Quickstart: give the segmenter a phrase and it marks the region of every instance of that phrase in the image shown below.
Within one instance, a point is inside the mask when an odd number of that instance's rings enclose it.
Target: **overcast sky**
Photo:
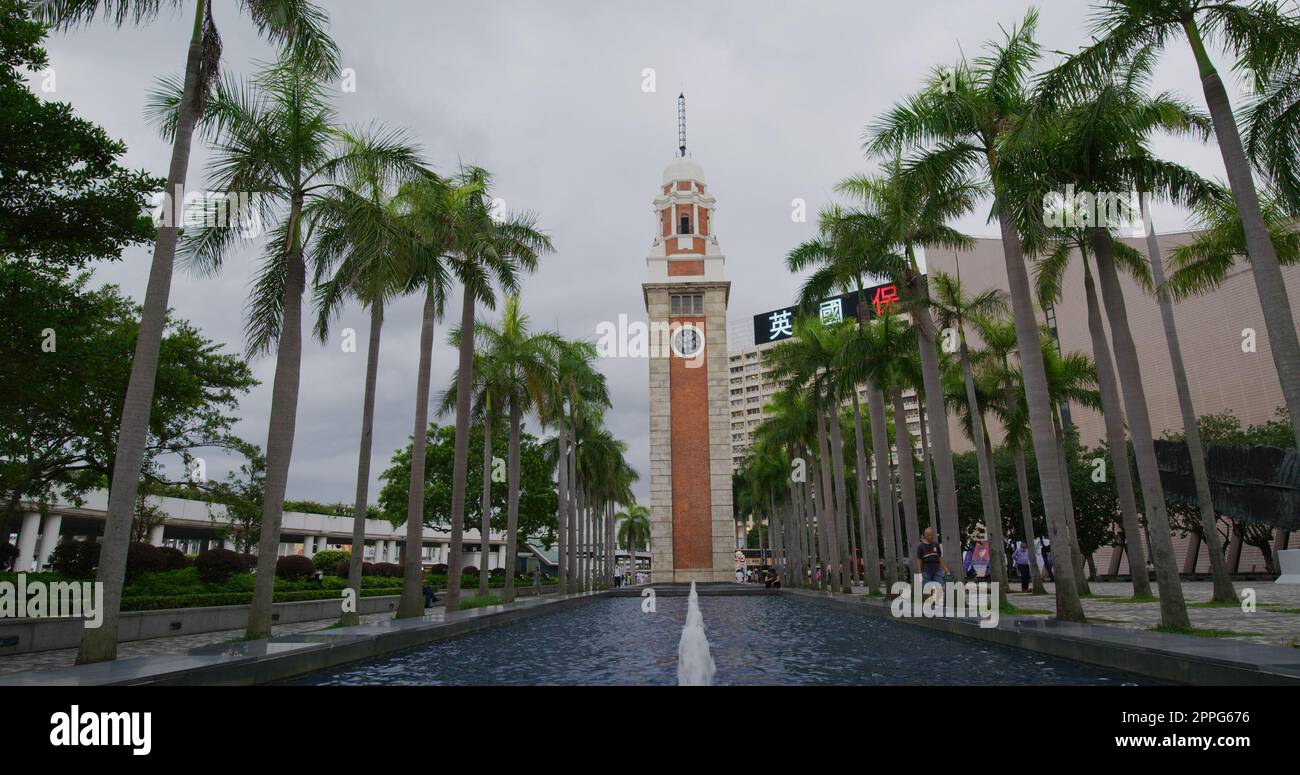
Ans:
[[[356,92],[338,94],[337,109],[344,123],[380,122],[409,129],[436,170],[449,171],[461,160],[489,168],[508,207],[535,211],[558,248],[526,282],[522,302],[536,328],[556,328],[567,337],[594,337],[599,322],[645,318],[640,286],[652,237],[651,201],[676,144],[676,96],[686,92],[689,154],[702,165],[718,204],[717,234],[731,282],[730,327],[744,329],[749,316],[788,304],[798,283],[783,270],[783,256],[815,229],[815,216],[840,177],[873,168],[861,155],[860,132],[869,121],[915,87],[929,67],[976,53],[983,42],[1022,18],[1029,4],[1013,0],[779,2],[751,0],[638,3],[620,0],[375,0],[368,2],[324,0],[345,65],[356,72]],[[181,70],[191,19],[189,3],[150,26],[117,30],[101,23],[48,39],[59,98],[127,143],[126,164],[165,177],[170,148],[143,120],[146,93],[156,78]],[[366,314],[352,305],[336,326],[358,331],[359,353],[344,353],[338,341],[305,344],[297,433],[288,489],[289,498],[350,502],[353,496],[365,361]],[[409,297],[389,309],[381,354],[371,499],[392,452],[405,444],[412,431],[420,301]],[[170,303],[208,336],[242,352],[242,313],[260,244],[251,243],[215,278],[176,274]],[[648,455],[647,362],[608,358],[601,363],[615,403],[607,424],[629,444],[632,465],[646,477]],[[216,11],[227,70],[244,74],[274,53],[237,14],[237,3],[221,0]],[[1046,51],[1073,50],[1085,39],[1090,9],[1082,0],[1043,2],[1038,36]],[[238,435],[265,447],[274,358],[252,363],[261,385],[242,401]],[[1202,104],[1194,63],[1181,40],[1164,55],[1155,87],[1176,90]],[[152,246],[127,250],[122,261],[98,267],[97,278],[142,298]],[[1209,175],[1223,177],[1218,151],[1165,140],[1156,150]],[[444,388],[456,361],[440,324],[433,364],[434,386]],[[197,142],[191,159],[190,188],[202,186],[207,153]],[[982,211],[957,224],[972,235],[993,236]],[[1183,225],[1180,212],[1156,208],[1157,225],[1167,231]],[[209,455],[209,477],[223,477],[231,461]],[[809,221],[792,222],[791,201],[807,200]],[[643,92],[645,68],[655,69],[656,91]],[[635,490],[646,501],[649,483],[644,477]]]

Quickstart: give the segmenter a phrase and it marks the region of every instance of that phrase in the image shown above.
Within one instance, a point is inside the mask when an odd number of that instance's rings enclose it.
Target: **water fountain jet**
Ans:
[[[695,582],[692,582],[688,598],[688,609],[678,648],[678,686],[710,686],[716,669],[705,632]]]

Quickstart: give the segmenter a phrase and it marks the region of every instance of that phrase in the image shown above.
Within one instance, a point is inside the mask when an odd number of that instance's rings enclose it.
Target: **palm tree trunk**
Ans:
[[[959,566],[961,557],[959,521],[953,461],[943,396],[933,319],[928,307],[920,307],[912,312],[920,355],[925,395],[930,417],[939,419],[931,430],[934,462],[936,471],[938,507],[942,550],[949,561],[956,557]],[[923,276],[918,276],[911,281],[913,297],[919,300],[928,300],[928,290]]]
[[[1242,225],[1247,249],[1267,331],[1270,348],[1289,414],[1296,445],[1300,449],[1300,341],[1297,337],[1296,325],[1275,249],[1263,218],[1250,165],[1244,151],[1228,94],[1204,47],[1194,19],[1190,17],[1183,23],[1197,62],[1209,113]]]
[[[374,410],[377,387],[377,376],[380,342],[383,319],[383,303],[376,300],[369,305],[371,315],[367,359],[357,479],[353,531],[348,576],[348,587],[354,593],[354,609],[343,613],[341,621],[344,626],[354,626],[360,623],[359,604],[368,500],[368,489],[372,451]]]
[[[796,537],[798,549],[798,571],[797,586],[809,589],[810,585],[812,563],[810,559],[811,547],[809,541],[809,515],[807,509],[807,500],[804,494],[807,487],[806,481],[796,484],[792,489],[792,501],[798,517],[796,528]]]
[[[277,346],[277,360],[272,392],[272,400],[268,432],[265,484],[255,587],[246,633],[248,639],[265,639],[271,635],[274,585],[284,501],[295,433],[302,349],[301,320],[302,297],[305,287],[305,268],[302,252],[295,235],[288,257],[282,305],[282,320]],[[297,195],[290,216],[291,234],[295,234],[303,200]]]
[[[121,596],[125,575],[127,551],[146,445],[160,349],[166,321],[179,226],[169,218],[158,228],[127,389],[120,422],[104,532],[95,580],[103,586],[100,607],[104,617],[100,628],[84,628],[76,661],[78,665],[116,659]],[[173,196],[185,188],[193,133],[199,114],[199,74],[202,57],[201,33],[207,0],[198,0],[192,34],[188,47],[183,88],[165,192]]]
[[[826,528],[829,518],[826,514],[824,505],[824,479],[820,470],[820,459],[815,456],[812,460],[813,467],[811,485],[809,492],[810,505],[809,512],[811,519],[810,530],[815,531],[815,536],[814,563],[813,568],[820,571],[820,577],[815,586],[819,589],[832,589],[829,579],[829,554]]]
[[[1032,510],[1023,448],[1018,443],[1014,446],[1013,451],[1026,545],[1031,570],[1032,590],[1033,595],[1043,595],[1047,592],[1042,581],[1041,569],[1038,565],[1036,547],[1036,538],[1033,523]]]
[[[964,381],[968,413],[970,418],[982,499],[983,519],[988,536],[992,580],[1003,589],[1007,589],[1008,585],[1001,519],[995,502],[996,478],[991,451],[985,437],[983,414],[976,393],[969,351],[964,334],[964,328],[959,318],[958,325],[961,330],[961,341],[959,347],[959,355]]]
[[[590,490],[591,484],[586,482],[582,494],[582,521],[580,521],[582,554],[581,558],[582,566],[582,575],[584,582],[584,591],[591,591],[593,587],[592,561],[593,557],[593,510]]]
[[[508,490],[507,503],[506,570],[503,592],[503,600],[508,603],[514,600],[514,577],[517,564],[518,524],[518,514],[520,486],[521,409],[518,396],[512,395],[510,399],[509,418],[509,436],[507,483]]]
[[[897,520],[892,519],[890,501],[893,497],[886,421],[882,391],[874,384],[868,384],[867,391],[873,447],[873,456],[875,461],[879,511],[884,533],[883,538],[885,561],[884,583],[886,591],[891,591],[897,579],[898,561],[894,532]]]
[[[1125,550],[1128,554],[1135,597],[1152,597],[1152,592],[1146,568],[1146,553],[1143,545],[1141,524],[1139,520],[1125,435],[1123,414],[1109,345],[1104,330],[1092,272],[1085,257],[1084,262],[1084,279],[1089,328],[1102,403],[1102,411],[1121,512],[1122,524],[1125,536]]]
[[[1140,200],[1145,225],[1148,252],[1175,383],[1194,477],[1202,529],[1209,546],[1214,602],[1238,602],[1224,559],[1215,524],[1216,518],[1209,486],[1203,447],[1201,441],[1171,302],[1164,284],[1163,258],[1149,210],[1147,198],[1144,192]]]
[[[1078,531],[1072,496],[1072,486],[1070,482],[1065,430],[1060,422],[1059,412],[1054,418],[1057,441],[1057,454],[1058,464],[1062,473],[1062,496],[1065,504],[1067,532],[1076,586],[1081,597],[1091,595],[1089,583],[1084,570],[1084,556],[1078,536]]]
[[[568,521],[567,510],[568,494],[567,471],[567,435],[564,428],[566,422],[562,406],[558,415],[556,443],[557,447],[557,555],[558,593],[564,595],[569,593],[569,578],[566,558],[568,549],[567,531]]]
[[[1006,205],[1002,205],[998,213],[1018,346],[1030,419],[1030,428],[1048,525],[1054,544],[1064,548],[1065,540],[1056,540],[1066,532],[1063,503],[1061,496],[1061,473],[1056,455],[1056,443],[1046,376],[1037,321],[1027,272],[1020,247],[1019,236]],[[1082,623],[1086,620],[1073,579],[1072,559],[1058,564],[1056,591],[1057,619]],[[990,167],[996,166],[991,158]]]
[[[836,500],[831,477],[831,457],[826,432],[825,413],[822,401],[818,400],[816,410],[818,455],[820,478],[818,492],[820,498],[819,525],[823,530],[825,542],[825,552],[823,562],[829,590],[838,592],[842,586],[839,580],[841,574],[840,559],[837,537]]]
[[[851,584],[859,584],[863,581],[859,565],[859,538],[853,517],[852,508],[852,501],[848,498],[847,489],[845,495],[845,521],[848,535],[849,579]]]
[[[429,397],[430,393],[431,365],[436,309],[434,294],[431,289],[426,291],[422,315],[419,364],[412,444],[411,467],[408,493],[406,551],[404,559],[403,589],[396,618],[415,618],[423,615],[423,599],[419,548],[412,552],[412,547],[422,547],[426,467]],[[451,584],[451,570],[449,562],[448,579],[449,589]]]
[[[999,486],[997,481],[995,452],[988,431],[986,423],[982,417],[984,445],[990,468],[991,496],[993,504],[993,511],[998,527],[995,535],[990,535],[990,541],[996,541],[996,545],[1002,550],[991,556],[991,562],[1000,562],[1002,570],[1002,577],[1005,583],[1000,588],[1005,591],[1009,589],[1010,581],[1006,576],[1008,565],[1008,559],[1006,555],[1006,541],[1003,529]]]
[[[851,594],[854,575],[854,568],[851,535],[849,508],[844,470],[842,429],[839,420],[838,403],[832,403],[828,410],[829,437],[836,492],[836,522],[839,551],[838,557],[841,568],[840,575],[842,593]]]
[[[1137,353],[1128,322],[1126,308],[1112,254],[1111,237],[1107,229],[1089,228],[1105,309],[1110,326],[1125,409],[1142,487],[1156,570],[1162,622],[1165,627],[1189,627],[1190,623],[1181,587],[1154,449],[1151,428]]]
[[[447,594],[445,600],[445,612],[450,613],[459,610],[463,542],[465,502],[467,483],[469,428],[471,420],[471,399],[473,368],[475,297],[472,289],[466,286],[463,290],[457,381],[455,439],[454,443],[453,476],[450,512],[451,528]]]
[[[614,523],[615,505],[610,502],[606,515],[605,523],[606,527],[605,538],[606,554],[605,567],[606,583],[607,587],[613,585],[613,577],[615,566],[615,550]]]
[[[899,502],[898,491],[901,486],[899,479],[897,466],[891,466],[891,498],[890,502],[891,508],[892,529],[894,534],[895,544],[895,552],[900,576],[905,577],[906,554],[902,542],[902,535],[901,522],[899,518]]]
[[[905,523],[915,528],[919,523],[917,508],[912,440],[907,423],[901,388],[896,386],[892,390],[892,405],[896,432],[895,445],[899,460],[898,471]],[[900,534],[900,543],[906,548],[919,544],[919,533],[905,537]],[[907,554],[900,555],[901,562],[906,563]]]
[[[925,403],[918,394],[918,407],[920,418],[920,433],[922,449],[922,463],[928,510],[927,515],[931,525],[937,525],[935,497],[932,475],[932,461],[928,438],[928,421]],[[919,520],[914,520],[908,524],[909,534],[909,546],[919,545],[920,537]]]
[[[578,442],[576,432],[576,414],[571,407],[570,421],[568,426],[569,436],[568,480],[570,484],[568,500],[566,506],[568,513],[568,572],[572,591],[581,592],[582,588],[577,566],[578,538],[578,509],[577,504],[581,483],[578,477],[576,464],[578,452]]]
[[[791,480],[789,485],[787,498],[789,503],[790,525],[789,557],[790,565],[788,570],[790,577],[787,581],[790,586],[804,587],[806,583],[805,576],[805,550],[803,538],[804,532],[799,484]]]
[[[485,396],[483,427],[483,465],[482,488],[480,504],[480,563],[479,596],[487,596],[490,592],[490,555],[491,507],[492,430],[492,412],[489,398]]]
[[[879,541],[874,513],[871,506],[871,492],[869,471],[866,456],[865,441],[857,389],[855,385],[853,396],[853,411],[855,431],[855,465],[858,488],[858,513],[863,539],[862,554],[866,584],[868,588],[868,594],[876,594],[880,592],[881,580],[879,558]]]

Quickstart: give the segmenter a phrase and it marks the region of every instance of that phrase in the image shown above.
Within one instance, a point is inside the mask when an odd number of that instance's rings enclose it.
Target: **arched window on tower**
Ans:
[[[680,216],[679,234],[686,235],[691,233],[690,217],[687,215]]]

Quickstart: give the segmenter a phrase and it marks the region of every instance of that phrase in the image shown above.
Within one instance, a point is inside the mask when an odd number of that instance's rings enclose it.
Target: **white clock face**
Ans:
[[[691,325],[685,325],[678,329],[672,337],[672,351],[681,358],[695,358],[704,348],[704,335],[700,329]]]

